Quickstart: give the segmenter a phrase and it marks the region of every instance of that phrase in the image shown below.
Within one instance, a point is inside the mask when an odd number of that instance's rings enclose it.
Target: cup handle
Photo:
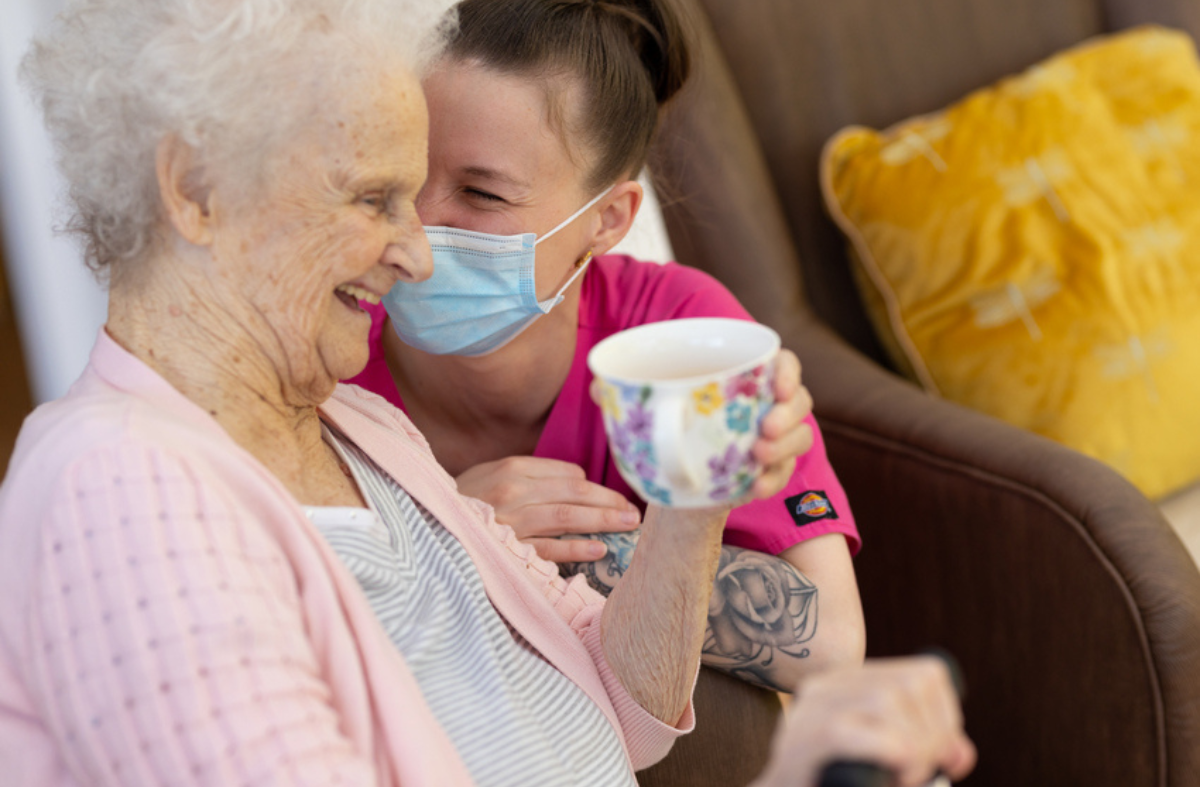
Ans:
[[[673,488],[694,491],[702,487],[703,476],[695,467],[685,440],[692,414],[685,397],[674,397],[659,405],[653,427],[653,441],[658,457],[658,465],[665,480]]]

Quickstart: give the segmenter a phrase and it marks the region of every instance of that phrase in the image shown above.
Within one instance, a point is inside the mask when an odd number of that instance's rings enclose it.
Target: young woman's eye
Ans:
[[[503,202],[504,200],[500,197],[485,191],[474,188],[467,188],[463,191],[473,198],[488,202]]]

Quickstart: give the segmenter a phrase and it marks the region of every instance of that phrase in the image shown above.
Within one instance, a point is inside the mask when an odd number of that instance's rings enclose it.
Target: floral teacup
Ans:
[[[601,405],[610,446],[622,477],[645,501],[678,508],[706,507],[738,499],[748,491],[762,470],[751,454],[762,420],[774,403],[773,382],[774,363],[781,339],[772,329],[749,321],[721,318],[694,318],[649,324],[620,332],[599,343],[588,356],[589,368],[600,381]]]

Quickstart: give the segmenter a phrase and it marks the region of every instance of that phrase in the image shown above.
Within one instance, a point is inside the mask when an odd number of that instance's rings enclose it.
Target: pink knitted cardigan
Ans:
[[[58,785],[425,785],[440,787],[471,783],[462,762],[426,706],[413,676],[382,630],[356,584],[283,486],[204,412],[101,331],[86,371],[64,398],[39,408],[25,423],[0,496],[0,782],[27,787]],[[340,386],[321,414],[364,450],[459,539],[478,567],[493,605],[517,632],[592,698],[616,728],[635,770],[653,764],[692,723],[691,707],[675,728],[660,723],[632,701],[606,663],[599,635],[603,600],[579,578],[567,581],[494,520],[486,504],[459,495],[408,418],[383,400],[356,387]]]

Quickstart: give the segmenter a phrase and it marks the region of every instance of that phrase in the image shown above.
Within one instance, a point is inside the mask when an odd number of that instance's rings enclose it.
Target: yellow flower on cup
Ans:
[[[693,391],[693,396],[696,408],[701,414],[708,415],[714,412],[724,404],[724,400],[719,385],[715,381]]]
[[[601,409],[604,414],[617,421],[621,421],[621,410],[619,400],[619,393],[616,387],[602,382],[600,393],[601,400],[600,405]]]

